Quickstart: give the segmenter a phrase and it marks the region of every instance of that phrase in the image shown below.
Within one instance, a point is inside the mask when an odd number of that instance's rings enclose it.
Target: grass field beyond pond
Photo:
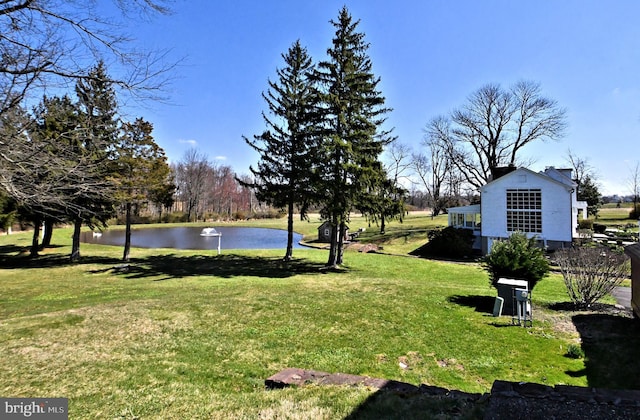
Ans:
[[[68,397],[71,418],[144,418],[171,419],[196,418],[344,418],[357,412],[361,418],[429,418],[444,412],[461,413],[455,402],[376,396],[376,390],[361,387],[313,386],[273,391],[264,390],[264,379],[286,367],[294,367],[393,379],[418,385],[422,383],[468,392],[487,392],[495,379],[541,383],[638,389],[638,369],[628,367],[638,344],[637,327],[627,318],[591,313],[576,314],[550,309],[567,300],[561,278],[553,275],[539,283],[534,291],[534,324],[532,328],[511,327],[511,317],[490,317],[495,291],[489,287],[486,273],[477,265],[424,260],[400,255],[346,253],[343,270],[325,271],[326,250],[295,250],[293,263],[281,262],[283,251],[225,251],[219,257],[210,252],[145,249],[135,249],[128,271],[120,267],[121,248],[82,244],[82,262],[68,265],[71,230],[57,229],[53,238],[55,246],[33,261],[18,254],[31,241],[27,233],[0,237],[0,354],[0,395],[16,397]],[[392,224],[386,249],[397,251],[419,245],[424,241]],[[587,357],[577,360],[566,357],[568,345],[581,342]],[[416,220],[407,224],[413,232],[425,228]],[[614,376],[608,368],[620,369]],[[590,324],[601,326],[595,333]]]

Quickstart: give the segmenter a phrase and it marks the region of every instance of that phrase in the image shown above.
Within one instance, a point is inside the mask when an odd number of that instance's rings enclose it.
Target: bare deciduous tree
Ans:
[[[520,164],[520,153],[523,148],[534,141],[554,140],[561,137],[566,126],[564,110],[558,107],[555,101],[542,96],[539,84],[528,81],[520,81],[507,90],[496,84],[487,84],[469,96],[466,104],[451,113],[450,118],[442,117],[436,119],[443,135],[438,139],[454,165],[458,167],[468,183],[477,188],[485,184],[491,179],[496,168]]]
[[[630,168],[630,172],[628,180],[628,186],[632,195],[634,213],[637,213],[638,205],[640,198],[640,163],[636,161],[635,166]]]
[[[432,212],[432,216],[437,216],[446,207],[447,195],[445,183],[456,169],[452,163],[451,158],[446,148],[447,140],[450,138],[449,125],[446,119],[441,116],[430,121],[425,129],[425,137],[421,145],[426,147],[428,155],[423,153],[416,154],[413,158],[413,168],[429,195]]]
[[[573,151],[569,149],[566,156],[566,162],[569,163],[571,170],[572,168],[574,180],[579,184],[585,183],[586,178],[590,178],[593,180],[597,179],[598,177],[597,173],[594,167],[589,163],[589,159],[580,157],[573,152]]]
[[[209,160],[208,155],[193,148],[188,150],[180,161],[172,165],[171,169],[176,189],[176,203],[180,205],[180,210],[184,212],[188,221],[204,220],[209,213],[231,218],[236,217],[244,217],[245,212],[250,212],[254,210],[256,198],[251,189],[242,186],[233,170],[230,166],[218,164]]]
[[[406,172],[412,168],[411,149],[408,145],[395,141],[394,140],[386,150],[387,163],[384,166],[386,172],[394,182],[396,184],[400,183],[406,176]]]
[[[191,222],[193,216],[196,220],[198,216],[198,211],[206,197],[208,172],[210,168],[210,164],[207,156],[193,147],[186,151],[181,161],[173,166],[177,188],[178,200],[182,202],[184,207],[183,209],[187,216],[187,221]]]
[[[96,147],[89,148],[84,140],[89,137],[86,128],[79,125],[74,105],[69,99],[54,98],[45,100],[32,117],[16,107],[0,116],[0,139],[12,138],[10,143],[0,142],[0,154],[6,160],[0,166],[0,186],[33,220],[35,228],[31,252],[32,257],[38,255],[37,235],[41,222],[45,220],[65,221],[70,220],[77,221],[102,220],[111,190],[103,168],[105,162],[96,158]],[[74,234],[74,253],[78,249]]]
[[[570,150],[568,150],[566,160],[570,165],[573,172],[574,181],[578,184],[577,196],[578,200],[586,201],[588,206],[587,210],[588,216],[593,216],[597,218],[599,210],[602,204],[602,199],[597,180],[597,174],[595,170],[590,164],[587,158],[583,158],[578,156]]]
[[[116,15],[105,15],[105,2],[78,0],[0,0],[0,56],[0,114],[17,105],[30,93],[41,96],[45,88],[69,84],[88,76],[86,70],[98,61],[103,60],[112,63],[110,70],[114,75],[117,66],[119,75],[111,80],[114,84],[135,94],[157,95],[166,80],[167,70],[174,65],[165,62],[166,52],[152,52],[132,47],[132,41],[123,31],[122,25],[134,11],[137,19],[156,13],[166,14],[170,11],[164,6],[165,0],[138,0],[132,1],[114,0]]]

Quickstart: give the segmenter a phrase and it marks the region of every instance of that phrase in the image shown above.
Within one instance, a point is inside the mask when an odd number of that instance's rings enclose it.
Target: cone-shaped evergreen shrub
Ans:
[[[508,239],[494,242],[490,253],[484,258],[483,263],[485,269],[489,273],[491,285],[495,287],[500,278],[509,278],[527,280],[529,285],[529,289],[533,289],[537,282],[547,275],[549,268],[549,264],[544,254],[544,250],[538,246],[535,237],[528,238],[525,234],[517,232],[511,235]]]

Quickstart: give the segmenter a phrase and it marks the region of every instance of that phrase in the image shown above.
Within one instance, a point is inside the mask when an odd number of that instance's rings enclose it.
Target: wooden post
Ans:
[[[635,244],[625,247],[625,252],[631,259],[631,275],[632,279],[631,294],[631,306],[635,317],[640,317],[640,242],[639,244]]]

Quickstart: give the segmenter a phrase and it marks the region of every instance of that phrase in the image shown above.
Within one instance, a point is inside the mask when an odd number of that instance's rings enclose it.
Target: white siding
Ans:
[[[575,222],[572,213],[572,197],[571,188],[555,181],[546,176],[524,169],[518,169],[484,186],[481,193],[482,236],[490,238],[505,238],[509,236],[506,219],[507,210],[506,205],[506,189],[540,189],[542,194],[542,233],[537,235],[543,241],[561,241],[572,242],[572,226]]]

